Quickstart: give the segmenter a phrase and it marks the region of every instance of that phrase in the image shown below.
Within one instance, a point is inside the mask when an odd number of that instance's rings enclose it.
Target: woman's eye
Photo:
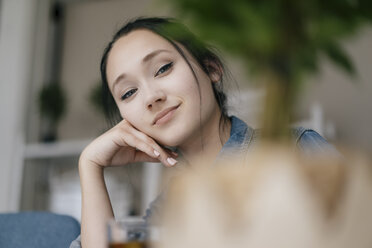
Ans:
[[[138,89],[132,89],[128,91],[123,95],[121,96],[121,100],[125,100],[132,96],[137,90]]]
[[[173,63],[174,62],[169,62],[171,63],[166,64],[163,66],[156,72],[155,77],[167,71],[172,67]]]

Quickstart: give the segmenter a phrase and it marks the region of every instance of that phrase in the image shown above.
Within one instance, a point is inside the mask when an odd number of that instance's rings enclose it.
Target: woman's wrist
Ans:
[[[84,171],[94,171],[99,173],[103,173],[104,166],[102,166],[92,161],[92,160],[85,156],[84,152],[80,155],[79,162],[79,170],[81,174]]]

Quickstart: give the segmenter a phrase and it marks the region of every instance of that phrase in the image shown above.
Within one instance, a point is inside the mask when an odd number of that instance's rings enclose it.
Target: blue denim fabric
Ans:
[[[223,146],[220,152],[217,157],[217,159],[234,154],[243,152],[249,147],[251,143],[254,138],[255,130],[247,125],[245,122],[234,116],[230,116],[231,124],[230,137],[228,140]]]
[[[298,128],[297,127],[297,132],[298,132],[296,140],[296,144],[298,148],[302,153],[306,155],[319,154],[334,155],[332,156],[342,157],[342,155],[336,150],[334,146],[329,143],[320,135],[315,131],[310,129]]]
[[[234,116],[230,116],[231,126],[230,137],[221,150],[217,158],[218,159],[232,154],[230,153],[242,153],[248,150],[255,142],[259,137],[259,132],[256,130],[248,126],[245,122]],[[306,154],[310,155],[314,153],[329,153],[338,154],[335,148],[331,145],[322,137],[318,133],[313,130],[300,127],[292,129],[292,133],[295,143],[299,150]],[[158,216],[161,209],[161,204],[164,197],[164,193],[158,196],[150,205],[146,212],[144,219],[147,223],[154,216]],[[81,243],[77,241],[69,248],[79,248],[78,243]]]

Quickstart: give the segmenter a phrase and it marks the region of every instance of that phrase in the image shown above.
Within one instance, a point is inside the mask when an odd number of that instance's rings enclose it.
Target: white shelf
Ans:
[[[51,178],[52,190],[51,198],[52,205],[49,207],[55,212],[72,215],[76,218],[80,220],[80,193],[78,179],[77,179],[70,175],[66,179],[66,174],[64,179],[53,177]],[[49,159],[61,157],[66,157],[79,156],[83,150],[93,139],[87,139],[85,140],[62,141],[47,143],[37,143],[25,145],[24,159]],[[154,163],[144,163],[145,165],[143,172],[143,190],[142,198],[143,204],[140,210],[144,212],[149,205],[149,203],[155,199],[158,193],[159,182],[161,175],[161,165]],[[113,195],[120,193],[120,199],[122,199],[123,193],[115,191],[115,186],[110,193]],[[65,202],[70,202],[75,201],[75,205],[70,203],[68,205],[64,205]],[[121,206],[119,202],[115,202],[115,205]],[[114,179],[111,183],[115,183]]]
[[[42,143],[26,144],[24,158],[27,159],[35,159],[52,158],[70,156],[78,156],[83,150],[93,139],[87,139],[85,140],[62,141],[56,142],[46,143]]]

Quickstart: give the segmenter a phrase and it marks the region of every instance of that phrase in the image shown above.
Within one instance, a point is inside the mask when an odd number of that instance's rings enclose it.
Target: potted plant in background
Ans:
[[[38,99],[39,110],[42,118],[42,141],[47,142],[51,142],[57,140],[57,130],[59,121],[62,119],[66,111],[66,99],[65,94],[63,89],[59,83],[48,83],[43,86],[40,90],[39,94]]]
[[[266,93],[263,112],[261,118],[262,140],[267,141],[272,146],[264,146],[251,152],[245,159],[232,162],[213,171],[190,173],[176,180],[170,188],[168,204],[164,212],[164,222],[168,233],[161,247],[228,247],[364,247],[372,242],[371,236],[362,231],[372,227],[372,220],[367,207],[357,207],[361,205],[372,207],[372,181],[368,160],[363,160],[361,155],[352,159],[336,156],[305,159],[287,148],[290,138],[289,126],[293,118],[293,106],[305,77],[318,71],[320,56],[325,55],[343,70],[352,76],[356,74],[355,68],[340,44],[341,39],[353,34],[364,24],[372,21],[372,2],[365,0],[332,0],[328,1],[312,0],[308,1],[284,0],[246,0],[218,1],[177,0],[168,2],[200,37],[216,45],[242,60],[246,69],[256,80],[265,85]],[[207,231],[207,235],[199,235],[203,230]]]
[[[105,115],[104,110],[102,92],[102,84],[99,80],[92,88],[90,91],[89,97],[89,101],[92,106],[96,112],[100,113],[103,117]]]
[[[91,87],[88,97],[87,101],[88,100],[91,107],[98,115],[99,113],[99,117],[104,119],[108,121],[105,111],[104,102],[104,97],[102,91],[102,82],[98,79],[94,85],[93,83],[92,89]],[[103,127],[99,132],[99,134],[101,134],[108,130],[112,124],[113,123],[108,123],[107,127]]]

